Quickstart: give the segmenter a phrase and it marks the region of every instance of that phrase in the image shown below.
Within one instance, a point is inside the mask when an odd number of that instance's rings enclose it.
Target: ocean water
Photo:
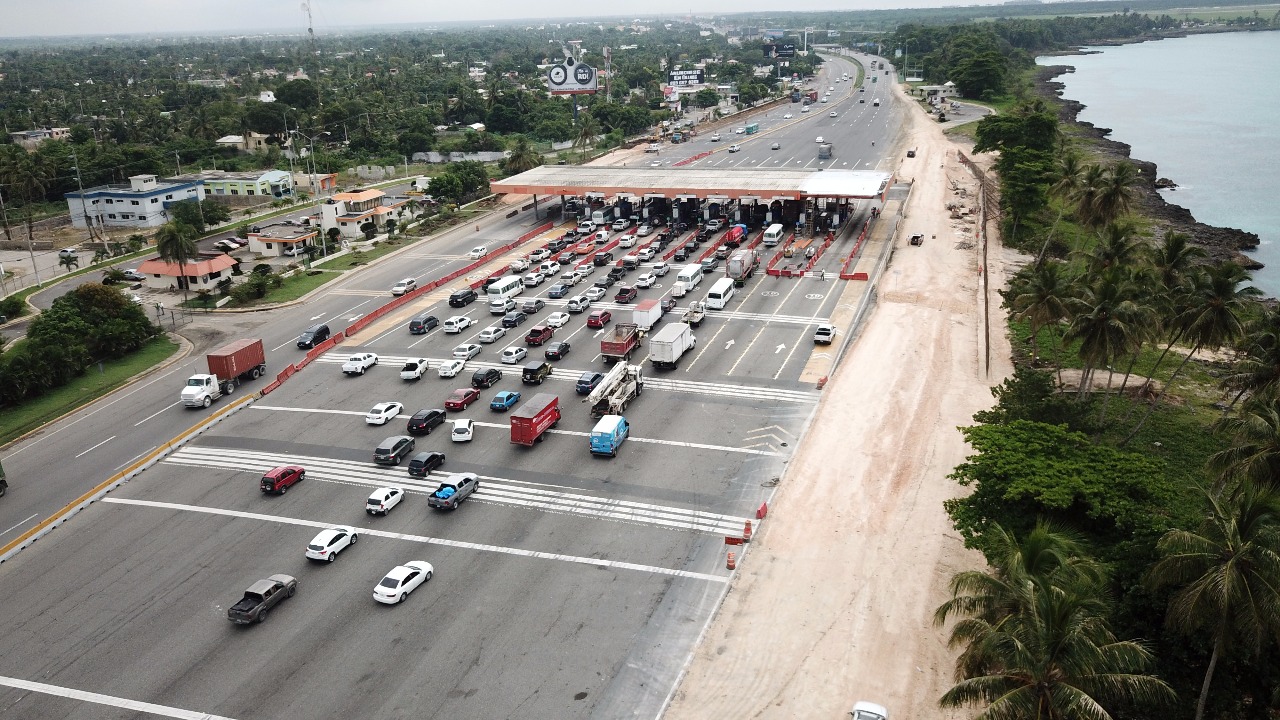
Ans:
[[[1280,297],[1280,31],[1202,35],[1113,47],[1090,48],[1098,55],[1039,57],[1040,65],[1073,65],[1077,71],[1057,77],[1064,85],[1063,96],[1086,105],[1078,118],[1112,130],[1109,138],[1131,145],[1131,157],[1156,163],[1158,176],[1174,180],[1178,189],[1161,191],[1166,200],[1188,209],[1201,223],[1237,228],[1258,234],[1262,244],[1251,254],[1267,267],[1254,271],[1254,284],[1271,297]]]

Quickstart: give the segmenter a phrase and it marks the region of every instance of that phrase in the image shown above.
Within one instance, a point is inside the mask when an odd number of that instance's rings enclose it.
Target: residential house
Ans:
[[[98,227],[146,228],[159,226],[169,221],[168,209],[173,203],[190,199],[205,199],[200,179],[180,178],[160,180],[154,175],[137,175],[129,178],[129,185],[111,184],[88,188],[81,192],[64,193],[73,227],[87,229],[87,217]]]
[[[270,225],[248,234],[249,247],[250,251],[262,256],[297,256],[304,254],[306,246],[313,245],[319,233],[313,228],[295,225],[281,225]]]
[[[272,103],[277,102],[273,91],[269,90],[264,90],[259,93],[258,101],[262,103]]]
[[[216,144],[222,147],[231,148],[243,153],[266,152],[271,145],[266,140],[271,136],[250,131],[245,135],[229,135],[215,140]]]
[[[342,238],[356,238],[362,236],[361,226],[372,220],[381,231],[388,218],[398,218],[401,210],[409,198],[405,197],[389,197],[382,190],[368,189],[359,191],[335,194],[321,205],[321,231],[327,233],[330,228],[338,228]]]
[[[236,172],[209,170],[182,176],[174,179],[199,181],[203,183],[203,192],[206,197],[226,202],[233,205],[256,204],[260,202],[293,197],[294,181],[288,171],[277,170]]]
[[[12,143],[23,147],[29,151],[33,150],[41,143],[47,140],[68,140],[70,136],[70,128],[45,127],[31,130],[12,132],[8,133]]]
[[[231,270],[239,261],[224,252],[223,254],[202,254],[179,267],[178,263],[172,263],[156,258],[146,260],[139,265],[138,271],[146,276],[144,282],[148,288],[157,290],[172,289],[178,290],[187,289],[193,291],[206,290],[211,291],[215,290],[219,281],[231,275]]]

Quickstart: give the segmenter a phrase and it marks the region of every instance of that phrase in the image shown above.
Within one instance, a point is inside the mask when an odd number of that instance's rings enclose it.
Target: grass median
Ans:
[[[48,421],[88,404],[120,387],[132,376],[156,366],[175,353],[179,346],[162,334],[125,358],[104,362],[100,371],[97,365],[90,367],[84,374],[63,386],[52,390],[40,397],[4,409],[0,416],[0,445],[11,441]]]

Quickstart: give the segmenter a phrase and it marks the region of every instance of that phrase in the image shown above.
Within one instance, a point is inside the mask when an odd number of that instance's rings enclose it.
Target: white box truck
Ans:
[[[689,325],[684,323],[676,323],[665,326],[650,338],[650,358],[655,369],[672,369],[676,368],[681,357],[695,346],[696,340]]]

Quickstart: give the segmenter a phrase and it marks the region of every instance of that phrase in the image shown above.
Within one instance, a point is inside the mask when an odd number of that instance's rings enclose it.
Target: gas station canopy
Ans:
[[[674,198],[713,197],[747,201],[802,200],[810,198],[847,198],[868,199],[881,197],[891,182],[892,174],[878,171],[781,169],[763,168],[732,170],[705,168],[637,168],[610,166],[572,166],[546,165],[491,183],[492,193],[525,194],[544,196],[619,195]]]

